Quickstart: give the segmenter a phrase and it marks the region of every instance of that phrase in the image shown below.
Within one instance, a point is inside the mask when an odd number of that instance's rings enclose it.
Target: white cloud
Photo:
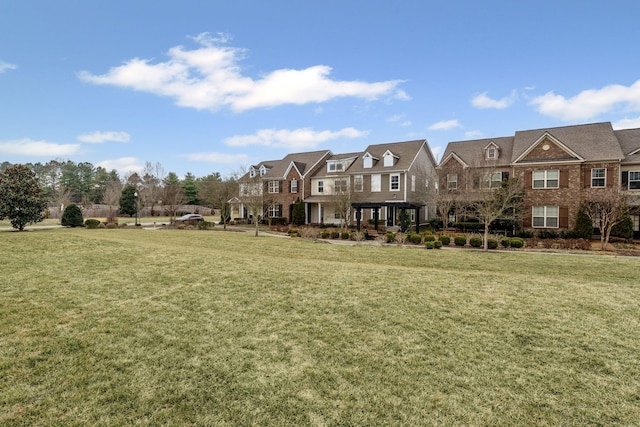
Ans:
[[[5,61],[0,60],[0,74],[1,74],[8,70],[14,70],[18,68],[17,65],[5,62]]]
[[[552,91],[534,98],[531,102],[532,105],[537,106],[538,112],[544,115],[565,121],[586,120],[611,111],[618,106],[623,106],[625,111],[636,112],[640,111],[640,79],[630,86],[618,85],[611,85],[598,89],[584,90],[577,95],[568,99],[561,95],[557,95]]]
[[[97,167],[102,167],[108,171],[112,170],[114,169],[118,171],[119,175],[123,177],[128,175],[134,172],[142,173],[144,166],[142,162],[138,159],[134,157],[124,157],[115,159],[107,160],[100,162],[95,165]]]
[[[405,118],[405,114],[398,114],[389,117],[384,121],[389,122],[397,122],[402,120]]]
[[[400,126],[405,127],[411,126],[412,124],[412,122],[407,120],[407,121],[402,122],[400,125]]]
[[[20,139],[22,140],[0,141],[0,153],[7,154],[31,156],[50,157],[67,156],[77,154],[81,148],[80,144],[58,144],[45,141],[36,141],[29,139]]]
[[[130,135],[126,132],[119,132],[111,131],[105,132],[97,131],[90,134],[83,134],[78,136],[77,140],[81,142],[98,144],[106,142],[121,142],[125,143],[130,141]]]
[[[493,99],[488,96],[486,92],[479,94],[472,98],[471,102],[474,107],[482,109],[504,109],[512,105],[516,101],[517,97],[517,93],[514,89],[510,95],[499,100]]]
[[[474,139],[482,138],[483,134],[481,131],[477,130],[474,130],[472,131],[468,131],[464,133],[465,138]]]
[[[210,152],[208,153],[196,153],[188,154],[181,156],[189,160],[194,161],[198,161],[222,164],[233,164],[246,163],[249,161],[249,157],[244,154],[229,154],[214,152]]]
[[[612,124],[613,129],[618,130],[627,129],[631,129],[640,128],[640,117],[633,119],[623,119],[613,123]]]
[[[449,120],[447,121],[441,121],[436,123],[432,125],[427,129],[431,130],[448,130],[456,128],[461,127],[461,126],[458,120]]]
[[[224,107],[240,112],[256,108],[273,107],[286,104],[296,104],[319,103],[342,97],[351,97],[374,100],[382,96],[408,100],[408,95],[396,88],[402,80],[392,80],[370,83],[358,81],[338,81],[330,78],[331,66],[317,65],[298,70],[290,69],[275,70],[256,79],[243,75],[238,62],[245,57],[245,50],[223,45],[230,39],[225,35],[213,36],[207,32],[191,38],[200,45],[191,51],[179,45],[168,50],[168,61],[155,63],[147,59],[134,58],[119,66],[112,67],[105,75],[94,75],[86,71],[78,73],[79,78],[86,82],[103,85],[113,85],[173,98],[177,105],[201,110],[206,109],[214,111]]]
[[[338,131],[315,131],[309,128],[302,128],[293,130],[283,129],[262,129],[251,135],[239,135],[228,138],[224,141],[227,145],[232,146],[241,147],[253,145],[282,148],[286,148],[294,151],[297,150],[313,148],[326,141],[341,138],[357,138],[367,136],[369,131],[362,131],[352,128],[345,128]]]

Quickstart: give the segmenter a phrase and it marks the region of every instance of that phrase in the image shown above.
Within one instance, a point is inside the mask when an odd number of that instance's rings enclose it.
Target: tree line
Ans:
[[[217,171],[200,178],[188,172],[181,180],[175,172],[166,172],[160,163],[147,162],[141,173],[133,172],[122,178],[115,169],[108,172],[105,168],[86,162],[75,163],[69,160],[52,160],[46,163],[28,163],[21,165],[16,165],[6,162],[0,163],[0,175],[4,177],[5,185],[18,180],[22,186],[43,201],[45,208],[61,207],[73,204],[86,207],[97,204],[107,205],[118,209],[118,213],[132,216],[146,207],[152,216],[167,213],[173,217],[181,205],[199,205],[221,210],[223,215],[228,214],[228,206],[227,201],[237,193],[237,176],[223,178]],[[17,193],[17,188],[6,188],[5,197],[0,202],[0,210],[6,204],[15,205],[10,208],[4,207],[5,211],[9,210],[13,214],[4,216],[9,217],[15,213],[15,208],[21,210],[25,207],[16,206],[27,201],[18,202],[8,196],[8,192]]]

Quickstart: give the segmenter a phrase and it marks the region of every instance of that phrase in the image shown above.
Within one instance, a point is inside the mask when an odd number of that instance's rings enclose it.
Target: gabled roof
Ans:
[[[258,170],[263,166],[268,169],[270,169],[280,160],[270,160],[266,161],[262,161],[254,165],[251,165],[249,169],[240,179],[241,180],[245,180],[250,178],[250,170],[253,169],[260,171]]]
[[[622,151],[625,155],[624,163],[640,163],[640,129],[628,129],[626,130],[618,130],[614,132],[620,144]]]
[[[533,145],[537,144],[545,134],[550,135],[567,149],[574,153],[585,162],[618,160],[623,159],[624,155],[621,149],[610,122],[599,123],[521,131],[515,133],[512,157],[511,161],[522,158],[524,153],[531,149]]]
[[[356,161],[349,170],[350,173],[365,173],[388,172],[392,170],[409,170],[421,148],[426,145],[426,139],[418,140],[380,144],[370,145],[362,152],[370,154],[373,158],[382,159],[385,153],[389,152],[398,159],[392,167],[384,167],[384,162],[375,162],[372,168],[364,168],[363,161]]]
[[[446,163],[453,157],[464,166],[469,167],[480,167],[484,166],[499,167],[505,167],[510,165],[511,161],[514,137],[501,137],[499,138],[490,138],[475,140],[451,142],[447,145],[441,161],[439,165],[440,167]],[[485,158],[486,148],[492,144],[499,148],[500,152],[500,156],[496,159],[490,160],[490,164]]]
[[[318,151],[288,154],[281,160],[274,162],[269,172],[263,176],[266,179],[284,179],[290,171],[292,167],[296,168],[302,178],[316,165],[324,158],[332,153],[328,150]]]

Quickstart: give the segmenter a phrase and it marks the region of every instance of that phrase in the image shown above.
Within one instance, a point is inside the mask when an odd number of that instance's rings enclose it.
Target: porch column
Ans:
[[[374,207],[374,227],[377,232],[378,230],[379,212],[379,208],[378,207]]]
[[[419,213],[420,215],[420,208],[418,207],[415,208],[416,227],[416,233],[419,233],[420,231],[420,223],[419,219],[420,219]]]
[[[361,228],[361,219],[362,209],[359,207],[357,207],[356,210],[356,230],[359,232]]]

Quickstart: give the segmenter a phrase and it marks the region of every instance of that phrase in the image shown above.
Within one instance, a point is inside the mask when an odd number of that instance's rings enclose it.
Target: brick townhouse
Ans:
[[[525,209],[522,226],[526,229],[543,229],[564,230],[573,229],[579,208],[584,201],[594,200],[606,194],[628,194],[632,209],[635,232],[639,232],[640,158],[640,129],[614,131],[610,122],[521,131],[517,131],[514,136],[455,142],[449,143],[438,166],[440,191],[455,197],[458,205],[458,212],[452,211],[450,220],[456,221],[462,212],[469,214],[463,207],[476,199],[479,188],[499,186],[502,180],[511,177],[518,177],[523,184]]]

